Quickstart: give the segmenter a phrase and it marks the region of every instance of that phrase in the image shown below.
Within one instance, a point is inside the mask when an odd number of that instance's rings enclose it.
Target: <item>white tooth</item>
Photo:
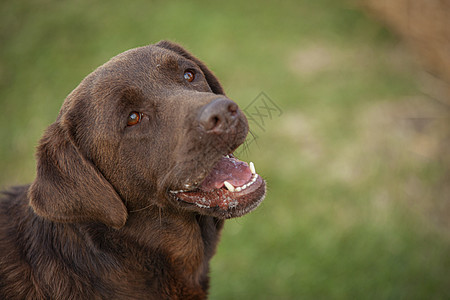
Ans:
[[[234,190],[237,192],[239,192],[244,188],[242,187],[238,187]]]
[[[253,162],[250,162],[249,165],[250,169],[252,173],[252,174],[256,174],[255,166],[254,166]]]
[[[235,187],[230,183],[226,181],[224,181],[224,184],[227,189],[232,192],[236,191],[235,190]]]

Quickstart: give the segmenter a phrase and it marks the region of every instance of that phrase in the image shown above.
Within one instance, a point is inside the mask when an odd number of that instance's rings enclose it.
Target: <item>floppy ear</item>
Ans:
[[[37,153],[37,175],[28,192],[31,206],[38,215],[57,222],[100,222],[117,229],[125,224],[127,217],[127,211],[121,199],[111,185],[96,168],[92,163],[83,156],[60,124],[56,122],[49,127],[40,142]]]
[[[179,45],[168,41],[161,41],[154,45],[156,46],[173,51],[182,56],[188,59],[193,61],[200,67],[203,72],[208,83],[213,93],[218,94],[225,95],[224,91],[218,80],[214,74],[207,68],[205,64],[191,54]]]

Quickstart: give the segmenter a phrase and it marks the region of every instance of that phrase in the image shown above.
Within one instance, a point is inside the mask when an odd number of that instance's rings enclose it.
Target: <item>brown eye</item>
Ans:
[[[189,82],[191,82],[195,79],[195,75],[193,71],[188,71],[190,70],[186,71],[185,71],[184,75],[184,79]]]
[[[137,124],[141,121],[142,115],[142,113],[136,112],[131,112],[128,117],[127,121],[127,125],[130,126],[136,125]]]

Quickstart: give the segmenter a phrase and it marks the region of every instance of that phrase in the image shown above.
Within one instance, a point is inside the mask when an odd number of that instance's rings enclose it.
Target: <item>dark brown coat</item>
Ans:
[[[64,102],[56,122],[49,126],[40,142],[37,153],[37,176],[32,185],[14,188],[4,194],[0,203],[0,299],[204,299],[207,295],[209,262],[215,251],[224,219],[240,216],[254,209],[264,199],[265,183],[258,175],[249,173],[250,167],[230,155],[245,139],[248,129],[246,118],[234,102],[226,97],[217,79],[204,64],[176,44],[164,41],[157,44],[130,50],[115,57],[86,77]],[[225,180],[240,188],[233,191],[223,186]]]

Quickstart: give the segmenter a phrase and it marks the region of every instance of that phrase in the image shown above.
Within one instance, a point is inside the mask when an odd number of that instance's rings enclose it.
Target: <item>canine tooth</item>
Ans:
[[[252,173],[252,174],[256,174],[255,166],[254,166],[253,162],[250,162],[249,165],[250,169]]]
[[[232,192],[236,191],[235,190],[235,187],[230,183],[226,181],[224,181],[224,184],[227,189]]]

